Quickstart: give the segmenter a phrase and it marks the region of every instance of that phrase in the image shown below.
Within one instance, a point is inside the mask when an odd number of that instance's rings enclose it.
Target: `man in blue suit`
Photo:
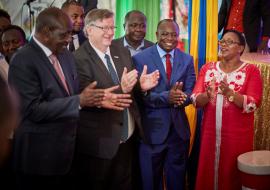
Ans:
[[[146,140],[146,142],[141,142],[139,150],[143,187],[144,190],[162,189],[165,184],[167,190],[180,190],[185,188],[185,175],[188,156],[190,133],[189,126],[184,107],[191,103],[189,97],[192,91],[195,81],[195,75],[192,57],[182,52],[176,48],[178,42],[179,26],[172,20],[166,19],[159,22],[156,33],[158,44],[144,50],[133,57],[133,60],[138,71],[142,74],[143,66],[147,64],[148,72],[152,72],[158,68],[160,75],[159,84],[154,88],[144,93],[141,106],[143,128]]]

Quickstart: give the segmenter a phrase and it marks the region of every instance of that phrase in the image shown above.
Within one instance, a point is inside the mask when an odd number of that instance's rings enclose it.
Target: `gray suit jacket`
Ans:
[[[21,106],[21,123],[15,132],[14,143],[14,163],[15,169],[27,174],[46,175],[61,175],[65,174],[69,171],[73,157],[75,142],[75,137],[77,125],[77,120],[79,116],[79,106],[78,87],[77,75],[73,55],[67,50],[57,56],[65,76],[70,93],[69,96],[48,58],[39,46],[38,46],[33,39],[29,43],[18,51],[11,60],[9,71],[9,83],[14,86],[19,95]]]
[[[124,35],[123,37],[113,40],[113,44],[114,42],[117,46],[124,47]],[[141,49],[145,49],[153,45],[154,45],[154,43],[145,39],[144,40],[144,47]]]
[[[80,116],[77,140],[77,148],[78,152],[89,155],[101,158],[110,159],[115,155],[118,149],[120,140],[121,128],[123,125],[123,112],[93,107],[85,107],[80,112]],[[114,86],[114,84],[108,71],[104,64],[88,41],[87,41],[74,52],[80,84],[80,90],[84,89],[90,83],[97,80],[97,88],[106,88]],[[120,47],[114,43],[110,47],[110,52],[116,68],[120,80],[125,66],[129,71],[133,69],[132,61],[128,49]],[[133,97],[133,102],[129,109],[134,118],[136,123],[135,125],[141,129],[141,123],[138,108],[135,100]]]

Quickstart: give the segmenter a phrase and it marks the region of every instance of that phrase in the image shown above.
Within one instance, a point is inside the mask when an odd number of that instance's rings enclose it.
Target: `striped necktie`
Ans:
[[[123,124],[121,136],[121,141],[126,141],[128,137],[128,110],[126,109],[124,109],[123,114]],[[116,72],[111,62],[110,57],[108,54],[105,54],[105,57],[107,64],[108,69],[112,79],[115,85],[119,85],[119,80]]]

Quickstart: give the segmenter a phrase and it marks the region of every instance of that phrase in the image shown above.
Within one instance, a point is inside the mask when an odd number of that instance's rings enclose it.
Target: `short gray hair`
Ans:
[[[89,26],[95,22],[99,20],[102,21],[104,19],[110,18],[114,17],[114,13],[111,11],[107,9],[91,9],[93,10],[89,11],[85,17],[84,22],[84,28],[83,30],[86,37],[87,35],[87,31],[86,31]]]

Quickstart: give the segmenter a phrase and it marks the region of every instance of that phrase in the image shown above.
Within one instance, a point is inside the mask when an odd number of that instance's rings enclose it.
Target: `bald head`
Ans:
[[[42,11],[38,16],[36,20],[36,24],[35,29],[36,32],[41,32],[44,27],[46,27],[52,30],[52,29],[59,28],[59,27],[71,25],[69,18],[63,11],[58,8],[54,7],[49,7]]]
[[[72,27],[69,17],[61,10],[57,8],[53,7],[51,7],[42,11],[38,16],[36,20],[36,24],[35,37],[44,45],[48,48],[54,53],[57,54],[63,51],[67,46],[71,39]]]

